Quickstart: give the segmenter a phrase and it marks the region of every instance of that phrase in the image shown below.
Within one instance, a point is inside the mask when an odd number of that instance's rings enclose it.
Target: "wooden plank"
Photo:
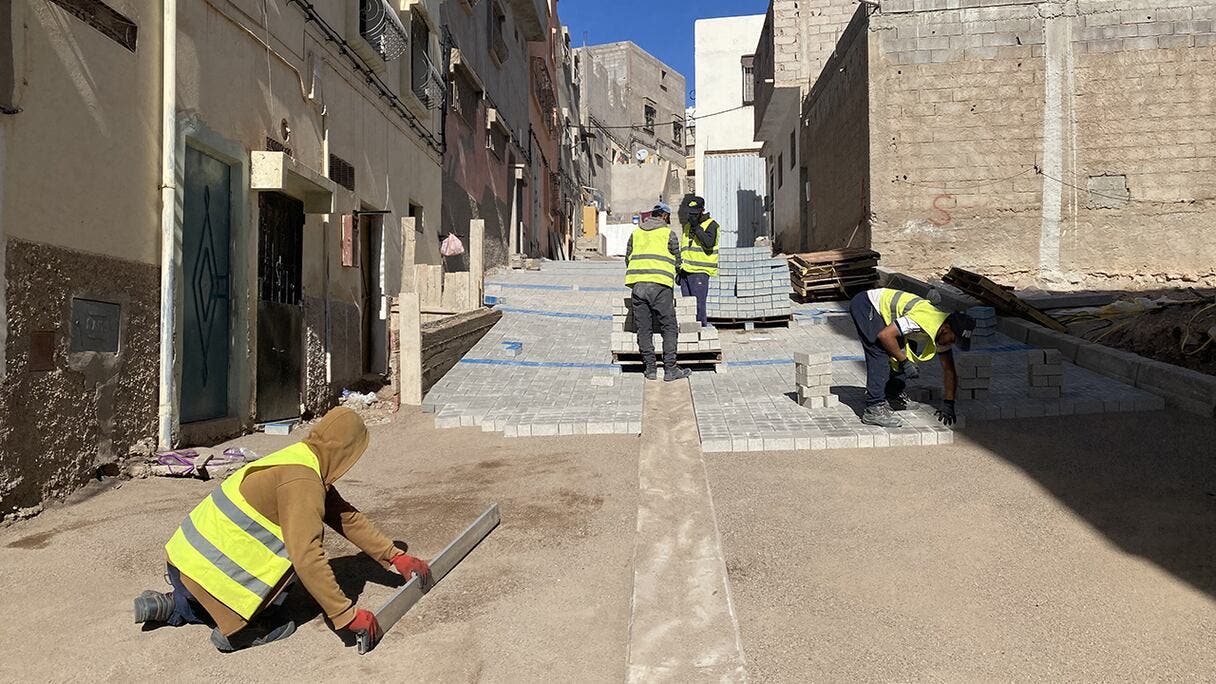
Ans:
[[[430,562],[430,583],[425,587],[421,577],[412,576],[400,590],[377,610],[375,615],[383,634],[390,629],[427,593],[432,589],[499,525],[501,518],[498,504],[494,503],[435,557]],[[374,647],[366,632],[359,632],[357,638],[360,655],[370,652]]]
[[[1030,320],[1058,332],[1067,332],[1066,327],[1058,321],[1032,306],[1026,303],[1010,291],[981,275],[952,266],[948,273],[943,277],[943,281],[986,303],[991,305],[1007,315],[1015,315]]]
[[[465,309],[476,310],[484,305],[484,243],[485,223],[483,219],[472,219],[470,223],[469,270],[468,301]]]
[[[399,339],[400,391],[401,403],[410,406],[421,406],[423,397],[421,320],[420,299],[417,292],[406,292],[401,294],[399,302]]]
[[[443,287],[441,297],[441,307],[446,309],[467,310],[469,282],[469,274],[465,272],[449,272],[443,274]]]

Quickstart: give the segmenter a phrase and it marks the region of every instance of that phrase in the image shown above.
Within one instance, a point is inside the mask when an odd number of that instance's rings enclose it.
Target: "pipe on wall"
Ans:
[[[177,164],[176,127],[176,0],[162,0],[162,81],[161,104],[161,178],[160,185],[161,207],[160,231],[161,245],[160,334],[160,372],[158,414],[158,440],[160,448],[172,448],[175,423],[174,402],[177,389],[175,380],[176,306],[181,237],[177,217],[177,205],[176,168]]]

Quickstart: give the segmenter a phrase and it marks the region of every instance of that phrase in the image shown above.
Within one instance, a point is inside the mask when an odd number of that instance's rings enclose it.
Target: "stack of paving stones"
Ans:
[[[994,307],[978,306],[967,309],[967,313],[976,321],[976,327],[973,333],[973,345],[980,346],[990,346],[997,335],[997,316]]]
[[[1063,362],[1061,353],[1055,349],[1037,349],[1028,351],[1028,381],[1029,385],[1028,394],[1032,399],[1058,399],[1062,396]]]
[[[958,383],[956,395],[956,399],[981,400],[988,399],[991,391],[992,375],[992,356],[987,354],[968,353],[954,355]]]
[[[677,358],[679,362],[694,365],[716,364],[721,361],[721,340],[716,328],[712,326],[702,327],[696,318],[696,298],[678,296],[675,298],[678,329]],[[614,300],[610,344],[614,362],[621,365],[637,365],[641,363],[640,350],[637,343],[637,331],[630,298]],[[652,334],[652,340],[657,353],[662,354],[662,334],[657,330],[658,322],[654,321],[655,330]]]
[[[718,275],[710,280],[707,302],[707,318],[728,322],[784,319],[788,321],[792,311],[788,264],[784,258],[773,258],[770,247],[746,247],[742,248],[720,248]]]
[[[801,406],[813,409],[820,409],[837,406],[840,399],[831,393],[832,379],[832,363],[831,354],[826,352],[818,353],[799,352],[795,354],[795,375],[797,400]]]

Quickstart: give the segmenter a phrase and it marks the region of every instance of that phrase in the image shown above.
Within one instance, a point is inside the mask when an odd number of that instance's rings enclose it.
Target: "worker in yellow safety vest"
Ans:
[[[627,243],[625,285],[631,288],[630,306],[637,332],[637,343],[643,358],[644,374],[647,380],[657,380],[657,368],[653,338],[654,325],[657,321],[663,339],[664,381],[674,381],[689,377],[690,371],[677,365],[678,325],[675,310],[674,287],[680,262],[680,250],[678,238],[670,228],[670,207],[661,201],[652,211],[650,216],[635,228]]]
[[[684,197],[679,210],[679,218],[682,228],[680,242],[682,263],[678,277],[682,295],[695,297],[697,304],[697,318],[703,327],[708,324],[706,304],[709,288],[709,279],[718,275],[720,226],[706,211],[705,200],[701,197],[689,194]]]
[[[354,466],[368,446],[368,432],[360,416],[347,408],[336,408],[323,417],[304,440],[250,463],[233,473],[188,514],[166,545],[168,593],[146,591],[134,600],[135,622],[177,625],[215,623],[210,640],[220,652],[229,652],[286,638],[296,629],[281,607],[289,585],[297,579],[316,601],[335,630],[367,634],[374,645],[381,632],[373,612],[356,607],[340,587],[322,546],[323,527],[329,526],[383,566],[408,578],[415,573],[429,583],[428,563],[407,554],[334,489],[334,483]]]
[[[975,322],[968,314],[945,312],[919,295],[890,288],[878,288],[856,295],[851,302],[850,311],[863,347],[867,372],[866,405],[861,418],[863,423],[889,428],[900,427],[904,424],[893,412],[907,408],[906,380],[920,377],[918,364],[939,356],[942,365],[944,380],[944,405],[937,413],[938,420],[949,427],[958,420],[955,405],[957,378],[952,351],[970,349]]]

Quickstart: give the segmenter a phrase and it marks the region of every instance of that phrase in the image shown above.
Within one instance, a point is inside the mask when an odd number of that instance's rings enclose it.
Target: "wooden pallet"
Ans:
[[[693,368],[715,366],[723,362],[722,350],[715,351],[677,352],[677,364]],[[641,352],[613,352],[613,363],[621,366],[623,370],[641,370],[644,364]],[[656,357],[661,365],[662,353],[661,349],[656,349]]]
[[[993,307],[1001,314],[1017,316],[1037,323],[1058,332],[1067,332],[1066,327],[1040,310],[1024,302],[1008,288],[1002,286],[981,275],[953,266],[943,277],[943,281]]]
[[[876,269],[880,256],[876,251],[862,248],[852,248],[791,255],[788,259],[794,299],[802,303],[847,300],[858,292],[877,286],[878,278]]]
[[[784,315],[763,317],[708,317],[708,322],[716,328],[725,329],[759,327],[787,327],[793,319],[793,313]]]

